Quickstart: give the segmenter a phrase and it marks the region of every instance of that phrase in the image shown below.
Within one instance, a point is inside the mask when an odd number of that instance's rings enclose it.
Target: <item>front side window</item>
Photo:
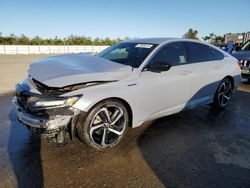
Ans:
[[[187,62],[185,47],[184,47],[183,43],[179,42],[176,42],[168,44],[162,48],[156,53],[152,59],[151,58],[150,64],[153,63],[161,62],[164,63],[169,64],[173,66],[177,65],[186,64]]]
[[[131,66],[135,68],[138,68],[141,64],[152,51],[157,45],[155,44],[135,43],[121,43],[114,46],[112,46],[97,54],[97,56],[122,64]]]
[[[192,42],[185,42],[186,45],[189,53],[189,62],[192,63],[202,62],[209,61],[213,61],[214,59],[213,53],[212,52],[209,46],[203,44]]]

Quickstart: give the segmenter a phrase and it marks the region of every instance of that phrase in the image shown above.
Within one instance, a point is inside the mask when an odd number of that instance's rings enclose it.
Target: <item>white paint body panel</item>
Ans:
[[[62,96],[72,96],[82,94],[82,96],[73,107],[81,110],[87,112],[96,104],[104,99],[113,98],[118,98],[127,102],[131,108],[133,117],[132,126],[136,127],[143,123],[144,121],[176,113],[186,108],[191,108],[203,104],[207,104],[211,102],[220,81],[227,76],[234,78],[235,86],[237,86],[240,78],[240,70],[236,59],[222,51],[226,57],[220,61],[213,61],[175,66],[165,72],[158,73],[147,71],[142,71],[143,67],[147,64],[151,57],[163,46],[170,42],[181,41],[187,41],[182,39],[173,39],[160,43],[143,62],[140,67],[132,70],[131,67],[125,66],[120,66],[110,63],[114,69],[111,68],[108,72],[113,72],[112,71],[120,73],[114,76],[116,81],[89,87],[77,90],[65,94]],[[60,75],[46,80],[46,78],[40,76],[40,81],[55,86],[61,86],[73,82],[74,77],[70,77],[70,82],[67,76]],[[101,75],[95,76],[96,72],[92,74],[89,72],[89,76],[77,74],[77,82],[78,84],[80,79],[83,82],[87,80],[115,80],[109,76],[115,74],[104,74],[108,71],[103,70]],[[32,72],[34,78],[39,77],[38,72]],[[31,91],[38,92],[35,89],[30,86]]]
[[[99,81],[109,81],[120,80],[126,78],[132,72],[132,67],[120,64],[98,57],[90,55],[84,54],[72,54],[70,55],[52,56],[38,60],[32,63],[28,72],[30,76],[34,78],[38,81],[50,87],[61,87],[69,85],[76,84],[84,82]]]

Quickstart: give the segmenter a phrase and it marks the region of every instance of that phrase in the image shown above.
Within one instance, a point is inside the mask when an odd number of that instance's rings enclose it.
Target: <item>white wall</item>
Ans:
[[[0,45],[0,55],[11,54],[15,55],[16,54],[59,54],[78,53],[82,52],[91,53],[97,53],[103,50],[109,46],[75,46],[69,45],[71,46],[61,46],[41,45]]]

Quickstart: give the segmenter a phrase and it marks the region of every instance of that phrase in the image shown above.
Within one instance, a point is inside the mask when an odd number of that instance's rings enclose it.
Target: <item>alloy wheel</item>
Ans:
[[[230,81],[224,81],[220,86],[218,92],[218,102],[221,107],[225,107],[229,102],[231,98],[232,92],[232,85]]]
[[[114,105],[107,105],[109,106],[102,107],[94,116],[90,124],[89,133],[91,139],[94,143],[100,147],[105,148],[112,145],[112,144],[116,143],[123,134],[125,130],[127,121],[126,123],[125,113],[123,109],[118,106]]]

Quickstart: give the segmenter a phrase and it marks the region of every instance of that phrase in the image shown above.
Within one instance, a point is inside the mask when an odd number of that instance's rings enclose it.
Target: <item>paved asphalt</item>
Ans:
[[[129,130],[123,141],[116,147],[103,151],[95,151],[79,141],[63,147],[55,147],[38,135],[31,135],[29,131],[17,121],[16,115],[11,104],[11,100],[13,93],[13,84],[24,75],[30,61],[39,56],[22,56],[8,57],[0,56],[0,83],[5,83],[0,95],[0,187],[105,187],[200,187],[204,188],[221,187],[250,187],[250,84],[243,82],[236,93],[227,109],[221,112],[215,111],[208,106],[201,107],[149,122],[138,128]],[[6,62],[11,58],[10,62],[19,66],[6,66]]]

